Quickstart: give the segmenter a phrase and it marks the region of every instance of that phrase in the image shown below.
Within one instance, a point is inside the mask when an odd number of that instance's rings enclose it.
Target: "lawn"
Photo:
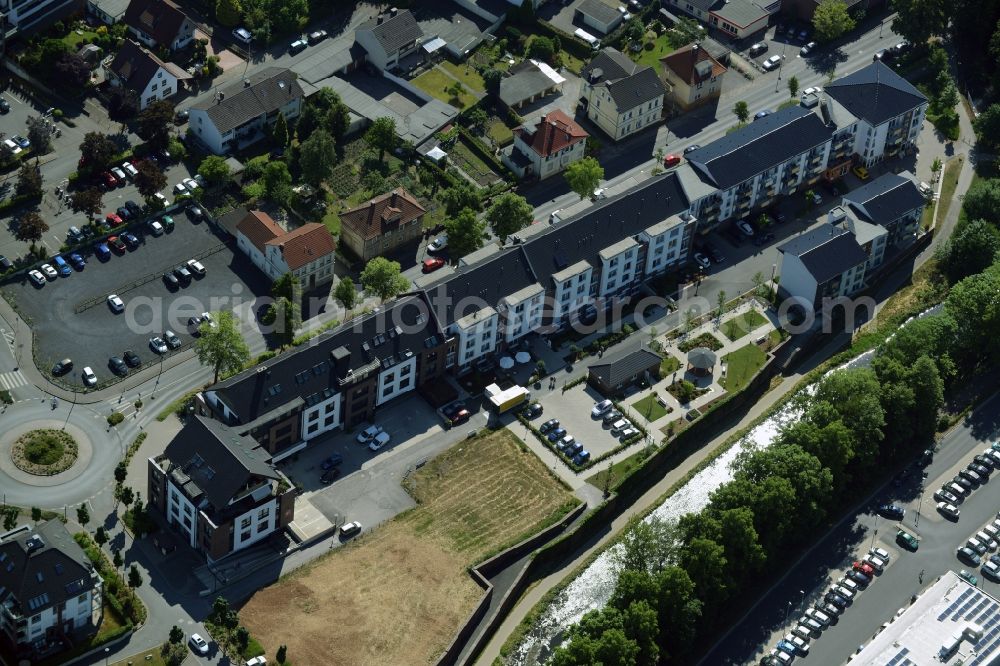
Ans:
[[[490,166],[476,155],[472,151],[460,138],[449,151],[449,156],[454,163],[481,186],[488,186],[500,180],[500,176],[495,173]]]
[[[678,349],[682,352],[686,353],[698,347],[705,347],[713,351],[717,350],[724,346],[722,342],[715,336],[710,333],[706,332],[697,337],[686,340],[678,345]]]
[[[632,408],[637,413],[644,417],[649,422],[653,422],[664,416],[669,412],[657,401],[657,397],[652,393],[633,404]]]
[[[485,93],[485,83],[480,74],[468,64],[464,65],[458,65],[448,61],[442,61],[439,65],[455,78],[461,81],[465,87],[480,94]]]
[[[341,221],[337,212],[335,204],[328,207],[327,211],[322,220],[322,222],[333,235],[340,236]]]
[[[755,375],[766,361],[766,354],[756,345],[751,343],[723,357],[723,361],[727,366],[726,377],[719,382],[727,391],[734,392],[741,390]]]
[[[97,36],[97,32],[82,30],[78,32],[76,31],[71,31],[60,40],[75,52],[78,50],[77,44],[81,42],[91,43]]]
[[[486,132],[496,145],[501,146],[505,146],[513,141],[513,131],[501,120],[494,117],[489,120],[486,127]]]
[[[736,316],[728,320],[721,325],[720,330],[725,336],[734,341],[746,335],[751,331],[769,322],[768,320],[756,310],[752,309],[744,313]]]
[[[661,70],[659,63],[660,59],[671,53],[674,49],[669,41],[669,33],[665,32],[652,42],[647,42],[643,45],[643,49],[639,53],[629,52],[632,59],[639,64],[653,67],[659,73]]]
[[[144,666],[167,666],[161,655],[160,646],[137,654],[133,655],[126,659],[121,661],[113,662],[110,666],[131,666],[135,664],[141,664]]]
[[[432,96],[451,105],[463,110],[476,103],[477,97],[466,90],[461,93],[457,99],[445,90],[455,84],[455,80],[440,70],[435,68],[421,74],[410,81],[410,83]]]
[[[960,173],[964,162],[964,157],[960,155],[947,162],[943,170],[941,191],[938,209],[937,224],[941,223],[946,215],[952,199],[956,190]]]
[[[466,569],[493,553],[520,540],[564,515],[577,502],[564,485],[507,430],[500,430],[477,439],[463,441],[410,476],[405,484],[418,506],[257,592],[240,611],[241,619],[270,655],[284,642],[295,664],[421,664],[434,662],[483,594],[470,578]]]
[[[668,354],[661,363],[659,371],[660,377],[663,378],[679,369],[681,365],[680,361],[675,356]]]
[[[642,449],[622,460],[609,466],[605,464],[600,471],[587,478],[586,482],[603,491],[606,483],[608,488],[613,488],[632,470],[640,466],[651,452],[651,447],[643,447]],[[610,481],[608,478],[610,474]]]

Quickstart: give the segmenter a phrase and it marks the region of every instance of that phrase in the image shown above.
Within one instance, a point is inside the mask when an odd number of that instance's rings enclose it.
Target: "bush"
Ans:
[[[119,412],[114,412],[108,416],[107,419],[108,425],[115,426],[119,424],[124,421],[124,415]]]

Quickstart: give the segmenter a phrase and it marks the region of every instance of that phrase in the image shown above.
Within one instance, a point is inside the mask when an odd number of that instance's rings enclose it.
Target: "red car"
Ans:
[[[874,576],[874,568],[869,564],[864,562],[856,561],[853,564],[853,569],[860,572],[864,574],[870,578]]]
[[[126,251],[126,245],[120,237],[116,236],[110,236],[107,241],[110,246],[119,254],[124,254]]]
[[[668,167],[667,168],[676,166],[680,164],[681,160],[679,156],[673,154],[669,154],[664,157],[664,167]]]
[[[440,268],[445,265],[445,259],[438,257],[425,259],[422,263],[422,273],[430,273]]]
[[[453,426],[462,424],[469,420],[471,413],[466,409],[460,409],[451,419],[451,423]]]
[[[107,223],[113,227],[121,225],[123,223],[122,219],[118,214],[114,213],[110,213],[106,215],[106,219]]]
[[[110,171],[106,171],[100,174],[100,180],[104,186],[110,189],[117,187],[118,182],[114,175]]]

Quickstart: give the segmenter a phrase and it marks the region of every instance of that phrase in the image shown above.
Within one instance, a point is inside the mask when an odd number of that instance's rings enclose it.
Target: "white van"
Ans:
[[[601,48],[600,40],[591,34],[579,28],[577,28],[574,33],[576,37],[590,44],[592,49],[597,50]]]

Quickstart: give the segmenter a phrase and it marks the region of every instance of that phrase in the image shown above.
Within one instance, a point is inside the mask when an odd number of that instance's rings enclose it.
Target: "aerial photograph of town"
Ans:
[[[1000,664],[1000,0],[25,0],[0,0],[0,666],[434,666],[988,666]]]

